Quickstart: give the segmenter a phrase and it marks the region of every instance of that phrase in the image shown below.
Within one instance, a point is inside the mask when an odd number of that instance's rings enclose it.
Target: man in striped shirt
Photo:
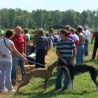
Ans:
[[[67,67],[70,68],[72,68],[74,59],[76,55],[76,49],[74,41],[72,40],[68,37],[69,35],[68,31],[62,29],[61,31],[60,29],[60,35],[62,40],[57,44],[56,53],[58,57],[58,62],[57,66],[58,64],[57,69],[57,76],[55,89],[57,90],[62,88],[62,90],[66,90],[68,87],[70,81],[70,77],[68,71],[67,72]],[[63,72],[65,76],[64,84],[63,89],[61,83],[61,79]]]

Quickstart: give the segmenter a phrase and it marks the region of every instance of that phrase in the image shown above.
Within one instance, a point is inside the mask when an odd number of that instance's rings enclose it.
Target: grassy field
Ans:
[[[75,89],[72,91],[73,90],[62,91],[64,92],[58,91],[54,91],[55,85],[56,73],[56,69],[54,69],[53,75],[50,79],[48,83],[48,87],[47,91],[44,92],[43,90],[44,80],[40,78],[35,78],[31,79],[30,83],[24,87],[20,89],[20,93],[19,93],[16,95],[7,93],[5,94],[1,94],[0,92],[0,98],[98,98],[98,93],[96,92],[96,88],[90,77],[89,73],[85,73],[75,77],[74,81],[74,85]],[[46,66],[47,66],[57,60],[57,57],[55,53],[55,49],[51,49],[46,57],[46,64],[47,62]],[[85,57],[84,58],[85,63],[89,64],[96,67],[97,69],[98,67],[98,60],[91,61],[91,59],[90,61],[92,53],[93,47],[93,45],[90,45],[89,47],[90,49],[89,56]]]

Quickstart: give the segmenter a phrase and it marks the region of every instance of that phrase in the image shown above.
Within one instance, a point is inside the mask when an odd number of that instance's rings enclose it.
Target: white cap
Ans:
[[[43,28],[39,28],[38,31],[39,32],[44,32],[44,29]]]

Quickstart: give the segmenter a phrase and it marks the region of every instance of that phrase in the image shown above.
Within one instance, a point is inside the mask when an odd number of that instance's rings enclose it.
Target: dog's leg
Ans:
[[[74,85],[73,80],[71,80],[72,86],[72,90],[74,90]]]
[[[32,77],[28,74],[27,74],[24,79],[22,83],[18,86],[16,93],[19,92],[19,89],[29,83],[29,81],[31,78]]]
[[[70,80],[69,90],[74,90],[73,80]]]
[[[96,89],[98,92],[98,81],[97,83],[98,72],[95,70],[91,70],[90,72],[91,78],[95,84],[96,85]]]
[[[44,92],[47,88],[47,85],[48,79],[46,77],[44,87]]]

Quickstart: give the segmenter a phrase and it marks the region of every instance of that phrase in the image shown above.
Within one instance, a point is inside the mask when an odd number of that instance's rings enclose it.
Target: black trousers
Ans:
[[[36,67],[37,68],[45,68],[45,60],[46,50],[44,49],[39,49],[41,50],[36,50],[36,64],[37,62]]]
[[[98,44],[98,43],[93,43],[95,44],[94,45],[92,57],[93,61],[95,59],[98,46],[97,44]]]

